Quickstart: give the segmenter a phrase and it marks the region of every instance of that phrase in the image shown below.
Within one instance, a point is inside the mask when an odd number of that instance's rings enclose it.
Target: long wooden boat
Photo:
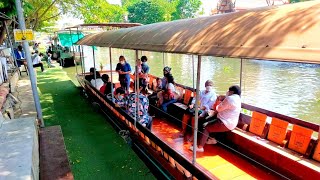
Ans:
[[[184,94],[177,104],[170,107],[169,114],[165,115],[165,119],[154,119],[151,131],[136,122],[121,109],[116,107],[113,102],[102,94],[84,79],[85,72],[77,75],[78,81],[93,101],[97,102],[103,111],[120,129],[128,131],[136,147],[144,152],[146,159],[151,159],[150,167],[157,167],[162,173],[157,173],[157,178],[176,179],[318,179],[320,175],[320,134],[319,124],[313,123],[290,117],[246,104],[242,104],[242,108],[252,113],[240,113],[238,127],[218,138],[218,145],[206,145],[204,153],[198,153],[196,158],[188,149],[188,144],[181,139],[174,136],[181,128],[180,119],[186,103],[196,94],[198,90],[178,84],[177,88]],[[135,50],[137,55],[138,50],[143,51],[190,54],[198,55],[199,59],[198,64],[201,65],[201,56],[213,56],[230,57],[242,59],[255,59],[320,64],[320,39],[314,37],[320,30],[320,1],[313,1],[278,7],[269,7],[222,15],[166,22],[94,34],[88,36],[79,41],[78,45],[96,46],[127,49]],[[151,75],[149,85],[154,82],[155,77]],[[267,121],[267,117],[273,118],[271,122]],[[318,133],[318,137],[311,136]]]
[[[74,47],[75,43],[85,36],[85,35],[90,34],[94,32],[99,32],[107,30],[114,30],[122,28],[128,28],[137,26],[141,26],[143,24],[137,23],[92,23],[88,24],[81,24],[74,26],[67,27],[62,30],[55,32],[56,36],[57,37],[54,38],[59,39],[61,45],[62,45],[61,49],[57,49],[57,45],[55,40],[55,47],[53,50],[55,59],[63,61],[60,63],[62,67],[73,66],[76,64],[80,64],[83,55],[81,53],[81,49],[78,48],[78,49]],[[67,50],[62,50],[62,47],[67,48]]]

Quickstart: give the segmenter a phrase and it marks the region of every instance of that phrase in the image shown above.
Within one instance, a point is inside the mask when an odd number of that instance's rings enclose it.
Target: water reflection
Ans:
[[[319,113],[320,107],[320,65],[269,61],[253,60],[243,60],[242,101],[249,104],[279,113],[313,122],[320,123]],[[196,78],[197,69],[192,66],[197,67],[197,56],[174,54],[167,54],[151,52],[139,52],[139,57],[145,54],[148,58],[148,63],[150,67],[150,73],[157,76],[162,76],[162,70],[164,66],[170,66],[176,82],[182,84],[192,87],[196,85],[193,78]],[[202,57],[202,61],[200,87],[204,90],[204,82],[208,79],[214,80],[215,85],[215,89],[218,94],[224,94],[230,85],[236,84],[240,85],[240,69],[241,63],[240,59],[221,58],[213,57]],[[95,54],[97,70],[102,62],[104,71],[110,69],[109,48],[98,48]],[[134,66],[135,52],[131,50],[112,49],[112,56],[113,70],[117,64],[119,55],[124,55],[133,68]],[[93,65],[92,48],[86,46],[85,51],[86,61],[85,68],[87,72]]]

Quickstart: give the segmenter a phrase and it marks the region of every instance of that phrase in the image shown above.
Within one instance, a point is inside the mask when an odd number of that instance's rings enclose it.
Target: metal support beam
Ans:
[[[34,72],[33,65],[30,52],[29,45],[27,41],[23,41],[23,47],[24,49],[27,62],[27,65],[29,73],[34,100],[37,113],[37,117],[39,121],[40,119],[40,126],[44,128],[44,124],[43,119],[41,106],[39,96],[37,89],[35,74]],[[15,2],[18,18],[20,28],[22,31],[26,29],[24,17],[20,0],[15,0]]]
[[[110,75],[111,81],[111,91],[112,101],[114,99],[113,86],[113,79],[112,64],[112,51],[111,47],[109,47],[109,51],[110,65],[111,77]]]
[[[95,82],[94,87],[96,87],[96,68],[95,57],[95,53],[94,46],[92,46],[93,57],[94,67],[94,78]]]
[[[197,140],[198,122],[199,103],[199,92],[200,84],[201,66],[201,57],[199,54],[198,58],[197,73],[196,90],[196,96],[195,113],[195,117],[194,132],[193,149],[193,164],[197,163],[196,162],[196,158]]]
[[[71,29],[69,29],[70,36],[71,46],[73,53],[74,62],[75,66],[76,74],[78,73],[77,66],[75,58],[75,50],[73,44],[72,36]]]
[[[162,54],[163,58],[162,56],[163,60],[163,69],[165,66],[165,56],[163,52]]]
[[[195,76],[194,63],[194,55],[192,55],[192,61],[193,75],[193,85],[192,86],[194,90]]]
[[[243,64],[243,58],[241,58],[240,71],[240,89],[242,89],[242,78]]]
[[[136,125],[137,121],[138,120],[140,119],[139,114],[139,93],[140,95],[139,86],[139,80],[138,69],[137,60],[139,59],[138,54],[138,50],[135,50],[135,89],[136,87],[135,93],[137,102],[136,103],[136,112],[135,125],[134,123],[136,129]]]
[[[85,66],[84,55],[83,46],[81,45],[82,61],[82,64],[83,68],[82,66],[83,70],[83,75],[84,75],[86,71],[85,70]]]

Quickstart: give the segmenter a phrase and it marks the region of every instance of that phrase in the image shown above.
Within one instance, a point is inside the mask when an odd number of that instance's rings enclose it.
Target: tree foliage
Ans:
[[[201,0],[122,0],[123,6],[127,9],[128,13],[128,18],[130,22],[137,22],[145,24],[148,24],[163,21],[169,21],[178,19],[191,18],[195,17],[201,5]]]
[[[127,8],[129,14],[128,15],[128,20],[131,22],[135,23],[149,24],[162,21],[166,20],[164,18],[165,13],[164,9],[155,2],[150,0],[148,1],[141,1],[131,5]]]
[[[77,4],[74,9],[75,15],[80,18],[84,20],[85,23],[98,23],[115,22],[119,22],[123,21],[123,16],[124,12],[122,8],[120,6],[116,5],[110,4],[105,0],[78,0]]]
[[[199,9],[201,5],[201,1],[199,0],[178,0],[177,7],[176,5],[176,10],[172,15],[172,19],[174,20],[178,19],[193,18],[196,16]]]
[[[15,15],[15,1],[13,0],[1,0],[0,3],[0,12],[4,14],[9,17],[13,17],[11,16]]]

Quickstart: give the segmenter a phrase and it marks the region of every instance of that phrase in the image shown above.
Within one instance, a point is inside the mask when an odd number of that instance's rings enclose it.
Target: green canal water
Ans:
[[[243,60],[242,71],[242,102],[282,114],[312,122],[320,123],[319,110],[320,112],[320,65],[256,60]],[[188,55],[149,52],[143,51],[139,51],[139,58],[142,54],[147,56],[151,74],[162,77],[162,70],[164,66],[170,66],[176,82],[182,84],[195,88],[197,68],[197,57]],[[241,60],[237,59],[214,57],[202,57],[201,70],[201,89],[204,89],[204,82],[209,79],[214,81],[214,85],[215,91],[219,94],[225,94],[229,86],[236,84],[240,85],[240,78]],[[104,70],[110,69],[110,61],[108,48],[97,48],[95,52],[96,66],[98,70],[102,64]],[[114,70],[120,55],[124,55],[133,69],[134,66],[135,52],[131,50],[112,49],[112,66]],[[93,67],[93,63],[92,48],[86,47],[84,52],[85,60],[85,68],[88,73],[90,67]],[[75,74],[75,68],[68,68],[69,74]],[[81,72],[80,67],[78,67],[78,72]]]

